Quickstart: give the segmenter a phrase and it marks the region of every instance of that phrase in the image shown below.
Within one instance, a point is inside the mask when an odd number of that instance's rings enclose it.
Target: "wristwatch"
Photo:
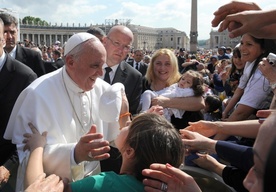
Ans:
[[[271,83],[273,84],[270,84],[271,89],[274,91],[276,88],[276,83]]]

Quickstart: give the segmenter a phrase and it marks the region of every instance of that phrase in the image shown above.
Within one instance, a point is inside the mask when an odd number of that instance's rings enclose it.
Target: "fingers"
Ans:
[[[97,133],[96,132],[96,126],[97,125],[93,124],[90,129],[88,133],[87,134]]]
[[[30,122],[28,124],[29,128],[30,127],[32,131],[32,133],[38,133],[38,131],[34,125]]]
[[[82,136],[80,140],[85,143],[93,142],[95,140],[99,140],[103,138],[103,135],[99,133],[87,133],[86,135]]]
[[[110,147],[109,146],[106,146],[102,147],[97,147],[92,149],[92,147],[87,154],[88,154],[87,156],[87,160],[90,161],[94,160],[98,160],[98,161],[106,159],[110,157],[110,154],[108,152],[110,151]]]
[[[262,118],[267,118],[271,113],[276,111],[276,110],[258,110],[256,114],[257,117]]]

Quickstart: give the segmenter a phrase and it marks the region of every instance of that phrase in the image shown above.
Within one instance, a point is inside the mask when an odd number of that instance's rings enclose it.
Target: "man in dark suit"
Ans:
[[[4,23],[0,18],[0,79],[0,104],[1,108],[0,113],[0,155],[1,153],[0,160],[0,165],[3,165],[15,152],[16,146],[9,141],[4,139],[3,136],[12,110],[17,98],[23,89],[24,89],[37,77],[35,73],[28,67],[22,63],[12,58],[9,54],[5,52],[3,48],[4,42]]]
[[[184,64],[186,60],[185,57],[185,49],[181,48],[180,48],[178,57],[177,58],[178,62],[179,72],[182,73],[184,72],[184,67],[182,66],[183,62]]]
[[[138,106],[140,101],[140,97],[142,92],[142,75],[137,70],[132,67],[124,60],[131,47],[131,44],[133,40],[133,35],[130,29],[124,26],[115,26],[111,28],[108,34],[104,39],[103,43],[106,49],[107,53],[107,62],[103,66],[104,77],[106,73],[105,67],[109,67],[113,70],[109,72],[109,79],[110,77],[109,83],[112,84],[119,82],[124,83],[126,95],[129,102],[129,108],[131,114],[136,114]]]
[[[104,75],[102,76],[107,83],[113,84],[117,82],[121,82],[125,87],[125,91],[127,98],[129,102],[129,112],[136,115],[138,106],[140,101],[140,97],[142,92],[142,74],[135,69],[124,60],[131,49],[131,45],[133,40],[133,34],[131,30],[125,26],[116,25],[110,29],[108,35],[104,38],[103,43],[107,52],[107,59],[106,64],[103,65],[103,71]],[[121,165],[121,158],[120,153],[117,148],[111,146],[110,154],[110,158],[105,160],[101,161],[101,171],[113,171],[119,174]]]
[[[58,50],[54,50],[53,52],[54,66],[56,66],[57,70],[58,69],[64,66],[64,61],[61,56],[61,52]]]
[[[6,44],[5,48],[4,48],[12,57],[28,66],[36,73],[38,77],[45,74],[44,64],[42,60],[41,56],[38,52],[31,50],[31,49],[20,46],[17,45],[18,39],[18,23],[17,19],[13,16],[9,14],[5,13],[1,13],[0,16],[4,23],[4,28]]]
[[[133,56],[134,60],[132,60],[129,62],[128,63],[142,74],[143,78],[145,76],[147,69],[148,65],[145,64],[142,60],[144,55],[142,50],[136,50],[135,49],[134,54]]]

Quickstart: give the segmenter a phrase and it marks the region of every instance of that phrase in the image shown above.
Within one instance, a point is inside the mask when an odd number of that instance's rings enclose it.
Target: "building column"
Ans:
[[[198,46],[197,39],[198,35],[197,26],[197,0],[191,0],[192,5],[191,6],[191,23],[190,40],[190,52],[192,53],[196,53],[197,51],[197,44]]]

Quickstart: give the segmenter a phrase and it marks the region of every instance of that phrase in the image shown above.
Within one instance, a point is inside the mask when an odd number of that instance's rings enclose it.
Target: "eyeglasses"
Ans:
[[[127,51],[126,52],[130,50],[132,48],[131,45],[124,45],[117,41],[114,41],[108,37],[107,36],[108,41],[109,39],[113,45],[117,48],[123,48],[123,51]]]

